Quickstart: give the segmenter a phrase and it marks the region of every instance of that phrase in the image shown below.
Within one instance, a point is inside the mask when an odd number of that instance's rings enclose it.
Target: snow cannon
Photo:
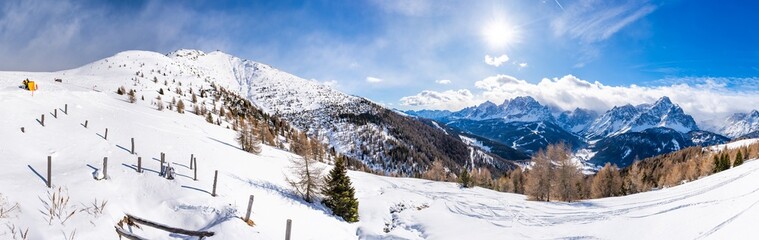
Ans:
[[[30,79],[24,79],[26,80],[22,81],[23,88],[30,91],[34,91],[37,90],[37,86],[35,82],[33,81],[28,80]]]

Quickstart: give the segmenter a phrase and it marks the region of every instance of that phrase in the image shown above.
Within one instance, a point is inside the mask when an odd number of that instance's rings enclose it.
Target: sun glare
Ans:
[[[519,33],[516,27],[504,21],[491,21],[485,25],[482,31],[484,38],[485,42],[492,48],[500,49],[514,44],[518,42],[519,38]]]

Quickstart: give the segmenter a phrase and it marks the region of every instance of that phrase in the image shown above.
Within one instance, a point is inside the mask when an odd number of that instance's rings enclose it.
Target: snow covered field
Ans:
[[[739,167],[672,188],[622,197],[567,203],[526,202],[524,195],[501,193],[481,188],[461,189],[456,184],[414,179],[384,177],[358,172],[350,172],[360,204],[360,221],[351,225],[330,215],[324,207],[305,203],[293,195],[283,177],[292,154],[267,146],[260,155],[252,155],[239,149],[232,130],[206,123],[202,117],[166,110],[157,112],[150,102],[152,91],[138,92],[137,96],[145,94],[147,100],[132,104],[113,92],[122,82],[114,84],[93,76],[66,76],[77,80],[55,83],[51,80],[58,74],[36,73],[0,73],[0,191],[10,203],[20,203],[20,211],[0,221],[0,239],[11,239],[6,224],[29,229],[29,239],[62,239],[76,231],[75,239],[116,239],[115,224],[127,213],[168,225],[194,230],[212,231],[217,234],[210,239],[284,239],[286,219],[293,219],[293,239],[701,239],[749,239],[759,233],[759,229],[753,228],[759,215],[759,161],[750,161]],[[65,189],[70,197],[69,211],[82,209],[96,201],[108,201],[102,214],[78,212],[64,223],[55,218],[50,225],[44,214],[48,189],[45,184],[47,156],[52,156],[53,186]],[[157,175],[161,151],[178,173],[176,180],[167,180]],[[134,230],[136,234],[151,239],[187,239],[145,227]],[[40,82],[41,89],[33,95],[16,87],[27,76]],[[239,218],[244,215],[250,194],[255,195],[252,218],[256,225],[250,228]],[[94,181],[92,173],[102,168],[103,157],[108,157],[108,180]],[[189,165],[190,153],[198,158],[198,181],[193,181]],[[210,196],[214,170],[219,170],[218,197]],[[52,117],[53,109],[62,107],[68,103],[69,113]],[[142,156],[144,173],[136,173],[137,156]],[[130,138],[136,138],[136,155],[129,154]],[[45,128],[36,122],[45,113]],[[100,85],[102,92],[91,91],[91,85]],[[107,140],[103,138],[105,128],[109,129]],[[88,129],[82,125],[87,120]]]

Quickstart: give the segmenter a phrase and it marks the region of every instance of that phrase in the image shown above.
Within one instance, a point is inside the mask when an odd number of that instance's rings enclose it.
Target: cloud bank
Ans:
[[[577,107],[603,112],[613,107],[628,104],[634,104],[652,103],[663,96],[668,96],[699,122],[712,122],[716,120],[721,120],[735,112],[747,112],[759,107],[758,91],[737,91],[728,89],[731,79],[717,78],[704,78],[697,84],[679,83],[660,86],[640,86],[636,85],[622,86],[613,86],[605,85],[597,81],[593,82],[580,79],[572,75],[567,75],[560,78],[544,78],[536,84],[507,75],[497,75],[475,82],[474,87],[480,92],[474,93],[468,89],[452,90],[441,92],[426,90],[416,95],[404,97],[400,99],[401,104],[411,108],[415,108],[459,110],[464,107],[476,105],[485,101],[499,102],[519,96],[531,96],[543,104],[554,106],[564,110],[571,110]]]

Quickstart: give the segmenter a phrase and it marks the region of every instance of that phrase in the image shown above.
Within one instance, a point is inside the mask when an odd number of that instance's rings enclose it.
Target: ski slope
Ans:
[[[259,156],[241,151],[236,144],[234,130],[206,123],[202,117],[168,110],[158,111],[149,103],[155,96],[154,88],[148,85],[138,90],[137,96],[145,95],[146,100],[128,104],[125,96],[114,94],[115,87],[131,81],[106,75],[81,75],[69,70],[63,83],[55,83],[51,80],[62,73],[0,73],[0,192],[10,203],[19,203],[20,211],[0,220],[0,239],[12,239],[6,225],[29,229],[29,239],[62,239],[76,231],[76,239],[116,239],[115,224],[127,213],[175,227],[216,232],[210,239],[284,239],[286,219],[293,219],[293,239],[749,239],[759,232],[754,226],[759,215],[759,161],[749,161],[738,167],[692,182],[671,188],[628,196],[568,203],[526,201],[523,195],[501,193],[481,188],[461,189],[455,184],[415,179],[383,177],[360,172],[350,172],[359,202],[360,222],[349,224],[333,216],[321,205],[306,203],[294,196],[284,179],[292,153],[266,146]],[[80,210],[96,201],[108,200],[102,215],[76,212],[65,224],[55,219],[50,225],[43,214],[48,190],[45,184],[47,156],[52,156],[52,178],[54,187],[65,188],[70,198],[70,210]],[[133,229],[136,234],[149,239],[188,239],[183,236],[145,228]],[[161,151],[176,170],[179,177],[168,181],[157,174]],[[32,77],[40,83],[40,90],[33,95],[16,87],[25,77]],[[255,195],[252,216],[255,226],[249,227],[240,218],[246,211],[248,196]],[[103,157],[108,157],[108,180],[96,181],[92,173],[101,170]],[[198,181],[192,181],[192,171],[188,168],[190,153],[198,158]],[[210,195],[214,170],[220,171],[216,198]],[[61,108],[68,103],[68,115],[58,110],[58,119],[52,116],[53,109]],[[143,158],[144,173],[135,172],[138,156]],[[136,155],[129,153],[131,137],[136,139]],[[37,121],[41,114],[46,114],[44,128]],[[107,140],[103,138],[105,128],[109,129]]]

